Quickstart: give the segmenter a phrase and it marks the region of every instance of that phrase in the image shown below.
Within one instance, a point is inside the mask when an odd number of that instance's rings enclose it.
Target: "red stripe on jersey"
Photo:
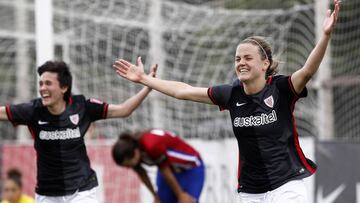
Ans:
[[[30,132],[33,139],[35,140],[36,133],[34,131],[29,125],[28,128]]]
[[[273,77],[271,76],[269,76],[267,80],[267,84],[270,85],[272,81]]]
[[[9,121],[11,122],[14,127],[15,127],[18,125],[14,122],[12,113],[10,109],[10,105],[6,105],[5,110],[6,108],[6,113]]]
[[[238,188],[240,188],[240,181],[239,181],[241,174],[241,165],[240,152],[238,155]]]
[[[70,106],[73,102],[72,96],[70,96],[69,99],[69,104]]]
[[[108,108],[109,104],[106,103],[104,106],[102,118],[105,118],[103,119],[107,118]]]
[[[314,168],[308,163],[304,154],[301,148],[299,143],[298,134],[296,128],[296,124],[293,109],[294,111],[295,102],[297,101],[297,97],[295,97],[292,102],[290,108],[290,109],[292,112],[292,121],[294,133],[294,142],[296,149],[297,152],[303,164],[310,173],[315,173],[316,169],[317,168]]]
[[[296,99],[295,101],[299,98],[298,94],[295,90],[292,83],[291,78],[291,76],[289,76],[288,79],[288,81],[290,88],[294,95],[295,95]],[[295,105],[295,102],[294,103]]]
[[[209,89],[208,87],[207,93],[210,99],[214,104],[219,106],[220,111],[226,110],[225,109],[225,108],[217,104],[217,103],[213,96],[212,91],[212,87],[210,87]]]
[[[208,87],[207,93],[210,99],[213,103],[217,105],[217,104],[214,98],[213,99],[212,91],[212,87],[210,87],[209,89]]]

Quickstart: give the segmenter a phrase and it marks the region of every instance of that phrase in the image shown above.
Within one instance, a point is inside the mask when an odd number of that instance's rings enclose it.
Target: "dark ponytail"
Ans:
[[[133,136],[133,135],[127,132],[126,133],[122,133],[117,141],[113,146],[112,151],[112,155],[113,159],[117,165],[122,165],[123,161],[127,159],[131,159],[134,155],[135,150],[138,146],[138,142],[137,141]]]

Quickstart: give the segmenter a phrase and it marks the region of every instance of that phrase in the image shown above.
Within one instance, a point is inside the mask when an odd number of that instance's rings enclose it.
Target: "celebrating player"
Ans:
[[[34,139],[34,146],[37,153],[37,170],[36,203],[97,203],[96,196],[96,187],[98,183],[95,172],[90,167],[90,163],[86,151],[84,140],[84,136],[91,122],[101,119],[127,117],[138,107],[152,89],[145,87],[135,95],[119,105],[110,104],[94,99],[88,99],[87,101],[83,95],[71,95],[72,81],[72,75],[66,63],[49,61],[38,68],[39,80],[39,92],[41,97],[26,103],[15,105],[9,105],[0,107],[0,120],[9,120],[15,125],[21,124],[27,125]],[[157,66],[153,66],[149,74],[151,77],[155,76]]]
[[[118,165],[132,168],[138,174],[140,178],[154,196],[154,202],[159,203],[186,203],[199,202],[200,195],[204,182],[204,165],[198,152],[192,147],[177,136],[170,132],[158,129],[145,131],[132,134],[126,133],[122,134],[113,147],[112,152],[113,158]],[[159,169],[156,182],[158,191],[156,192],[142,164],[153,165],[157,165]]]
[[[318,69],[330,40],[330,36],[337,19],[340,7],[340,0],[334,0],[335,7],[333,13],[329,10],[323,25],[323,34],[309,56],[303,67],[289,76],[275,75],[278,63],[272,57],[272,51],[270,46],[262,37],[250,37],[242,41],[237,47],[235,55],[235,70],[238,80],[231,85],[221,85],[208,88],[194,87],[182,82],[163,80],[146,76],[143,72],[143,66],[141,62],[136,66],[123,59],[117,60],[113,67],[119,75],[134,82],[142,84],[157,90],[165,94],[179,99],[217,105],[222,109],[228,109],[230,113],[234,133],[237,139],[240,155],[240,164],[238,182],[238,190],[243,202],[307,202],[307,194],[303,179],[316,172],[316,165],[310,160],[305,157],[299,145],[293,112],[295,103],[298,99],[307,95],[307,90],[305,86]]]

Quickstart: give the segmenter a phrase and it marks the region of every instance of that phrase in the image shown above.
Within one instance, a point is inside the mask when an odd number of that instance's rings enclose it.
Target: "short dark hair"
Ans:
[[[65,62],[61,61],[47,61],[37,69],[37,71],[40,77],[44,72],[48,72],[57,73],[58,77],[57,77],[60,84],[60,87],[68,87],[68,88],[63,97],[66,102],[69,102],[70,96],[71,98],[72,80],[72,75],[68,66]]]
[[[112,152],[112,157],[116,164],[121,166],[125,159],[130,159],[134,156],[135,150],[138,146],[138,144],[137,140],[133,137],[131,133],[127,132],[120,134],[118,141],[113,145]]]
[[[16,186],[17,184],[19,188],[22,188],[22,181],[21,179],[22,175],[20,171],[17,169],[14,168],[10,169],[7,173],[7,179],[10,180],[11,180],[16,183]]]

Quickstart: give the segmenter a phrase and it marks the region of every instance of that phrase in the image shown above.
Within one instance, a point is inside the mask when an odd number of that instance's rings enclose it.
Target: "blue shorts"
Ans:
[[[200,162],[202,163],[198,167],[178,173],[174,173],[175,176],[183,191],[187,193],[196,199],[196,202],[199,202],[200,195],[204,184],[205,176],[205,169],[203,161]],[[178,201],[176,196],[172,190],[168,185],[165,179],[160,171],[158,171],[157,174],[156,182],[158,189],[158,194],[161,202],[164,203],[177,203]]]

